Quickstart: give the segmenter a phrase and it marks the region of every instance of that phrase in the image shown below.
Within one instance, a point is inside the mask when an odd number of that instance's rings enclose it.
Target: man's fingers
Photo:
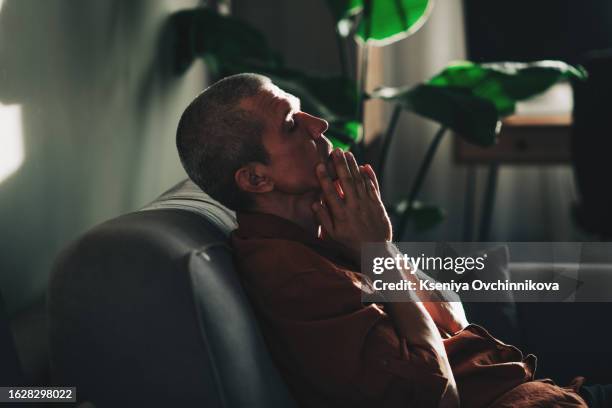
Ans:
[[[373,183],[375,187],[377,193],[380,197],[380,189],[378,181],[375,173],[371,165],[368,164],[364,166],[366,170],[366,172],[368,176]]]
[[[360,170],[362,170],[362,174],[364,175],[365,183],[368,188],[368,192],[371,198],[375,200],[380,201],[381,199],[378,182],[375,174],[371,166],[368,164],[364,166],[360,166]]]
[[[345,195],[345,198],[349,204],[356,201],[356,193],[353,179],[349,169],[347,161],[343,151],[338,148],[332,153],[337,175],[340,182],[341,187]]]
[[[360,171],[363,176],[364,180],[365,189],[369,197],[374,200],[378,200],[378,195],[376,191],[376,188],[368,173],[366,169],[366,166],[359,166]]]
[[[316,166],[316,173],[323,192],[323,198],[326,203],[331,210],[331,214],[335,218],[340,216],[343,210],[342,203],[337,190],[334,183],[328,175],[327,171],[324,164],[321,163]]]
[[[327,233],[333,233],[334,229],[332,220],[330,215],[327,209],[320,202],[316,202],[312,204],[312,208],[319,223]]]
[[[355,189],[359,197],[365,195],[365,190],[364,179],[359,169],[359,167],[354,156],[351,152],[347,152],[345,155],[348,165],[351,174],[354,181]]]

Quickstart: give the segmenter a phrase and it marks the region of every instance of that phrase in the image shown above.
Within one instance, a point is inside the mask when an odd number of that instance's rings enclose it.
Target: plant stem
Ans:
[[[334,29],[337,49],[341,70],[341,75],[345,77],[345,78],[349,78],[349,71],[347,59],[347,52],[343,38],[340,34],[337,24],[336,24]],[[335,22],[335,17],[330,8],[328,8],[331,17]]]
[[[383,185],[384,169],[385,171],[384,163],[387,156],[396,127],[400,116],[402,111],[402,105],[396,104],[393,111],[389,124],[386,131],[383,136],[382,145],[377,164],[377,175],[379,182],[381,186]]]
[[[420,166],[412,188],[408,197],[407,208],[401,216],[398,226],[398,228],[400,239],[405,229],[407,222],[411,215],[413,210],[414,204],[423,185],[425,178],[430,167],[434,156],[441,141],[446,132],[447,128],[446,126],[441,126],[434,137],[427,151],[424,159]]]
[[[347,62],[346,54],[346,50],[344,46],[343,40],[340,34],[336,28],[335,35],[338,55],[341,68],[341,73],[344,78],[349,78],[349,72]]]
[[[365,42],[361,51],[361,60],[359,76],[359,93],[357,114],[358,120],[361,125],[361,134],[357,144],[360,160],[363,160],[363,155],[365,151],[365,113],[366,91],[368,56],[368,47],[367,42]]]
[[[366,89],[368,62],[368,40],[371,30],[371,0],[364,0],[364,5],[362,14],[362,18],[365,23],[364,34],[364,43],[361,52],[360,59],[360,63],[358,75],[358,95],[357,118],[358,121],[361,125],[361,136],[356,147],[358,148],[356,152],[358,161],[362,161],[365,153],[365,129],[364,112],[366,96]]]

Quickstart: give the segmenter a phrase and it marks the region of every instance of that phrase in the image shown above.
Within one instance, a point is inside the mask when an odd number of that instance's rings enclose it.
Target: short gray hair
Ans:
[[[271,84],[270,78],[257,74],[245,73],[227,77],[210,86],[194,99],[182,114],[177,129],[176,142],[181,162],[191,180],[212,197],[232,210],[247,210],[253,207],[253,199],[249,194],[239,189],[234,179],[235,172],[241,167],[250,162],[269,163],[269,157],[262,141],[263,122],[254,113],[238,106],[242,100],[257,95],[262,89]]]

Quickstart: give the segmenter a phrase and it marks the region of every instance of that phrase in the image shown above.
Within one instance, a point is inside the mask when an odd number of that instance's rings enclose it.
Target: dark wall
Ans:
[[[501,0],[497,1],[485,0],[464,0],[469,57],[478,61],[560,59],[576,63],[587,50],[612,48],[612,3],[608,0],[590,0],[586,1],[566,0]]]

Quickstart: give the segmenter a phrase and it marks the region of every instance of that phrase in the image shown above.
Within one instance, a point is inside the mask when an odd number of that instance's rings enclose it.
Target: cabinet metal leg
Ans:
[[[499,167],[499,163],[495,162],[490,164],[489,169],[486,188],[483,200],[482,211],[479,234],[478,238],[480,242],[485,242],[489,240],[489,236],[493,213],[493,208],[495,197],[498,171]]]
[[[466,172],[466,186],[464,204],[463,231],[463,242],[471,242],[474,238],[475,206],[476,184],[476,169],[475,165],[468,165]]]

